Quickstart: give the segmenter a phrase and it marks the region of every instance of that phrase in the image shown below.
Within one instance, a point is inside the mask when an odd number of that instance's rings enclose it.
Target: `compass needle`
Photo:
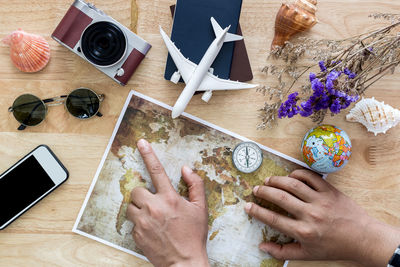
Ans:
[[[263,159],[263,155],[262,151],[258,145],[254,143],[250,142],[244,142],[237,145],[233,151],[232,156],[232,160],[235,167],[240,171],[244,173],[251,173],[257,170],[261,166]]]

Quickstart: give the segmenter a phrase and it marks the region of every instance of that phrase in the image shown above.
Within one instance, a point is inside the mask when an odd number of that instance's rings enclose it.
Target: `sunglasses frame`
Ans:
[[[27,128],[25,127],[31,127],[40,125],[45,119],[48,113],[48,107],[53,106],[58,106],[63,104],[65,109],[67,110],[67,112],[75,118],[82,120],[86,120],[91,118],[95,116],[101,117],[104,115],[99,111],[100,109],[100,105],[103,101],[106,95],[102,94],[98,94],[94,91],[91,89],[83,87],[80,87],[73,90],[67,95],[63,95],[56,97],[44,99],[43,100],[36,96],[32,94],[23,94],[16,98],[17,99],[20,97],[24,95],[28,95],[32,96],[36,98],[44,105],[45,109],[45,114],[42,120],[38,124],[30,126],[31,125],[26,125],[18,120],[17,119],[14,114],[13,104],[12,106],[8,108],[8,111],[13,113],[15,119],[21,124],[18,128],[18,130],[23,130]],[[68,97],[74,92],[83,89],[88,90],[95,94],[99,101],[99,108],[96,112],[96,113],[91,116],[87,118],[80,118],[73,115],[68,108],[66,104]]]

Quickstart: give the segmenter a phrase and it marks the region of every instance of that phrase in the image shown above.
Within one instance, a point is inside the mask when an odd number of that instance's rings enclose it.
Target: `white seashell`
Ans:
[[[359,101],[346,117],[347,120],[351,122],[358,122],[364,125],[368,130],[376,135],[380,133],[384,133],[391,128],[396,126],[400,121],[400,110],[394,108],[388,105],[378,101],[373,98],[369,98],[365,99]]]

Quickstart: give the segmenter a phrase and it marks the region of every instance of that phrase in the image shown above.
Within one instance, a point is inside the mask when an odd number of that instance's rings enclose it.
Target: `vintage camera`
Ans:
[[[75,0],[53,33],[52,38],[95,66],[98,69],[122,85],[126,85],[136,69],[152,46],[127,28],[97,8],[92,4],[79,0]]]

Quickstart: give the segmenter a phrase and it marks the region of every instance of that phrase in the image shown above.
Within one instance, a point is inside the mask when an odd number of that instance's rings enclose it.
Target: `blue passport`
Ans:
[[[213,16],[223,29],[231,24],[230,33],[236,34],[242,5],[242,0],[177,0],[174,16],[173,29],[172,27],[171,39],[184,56],[196,64],[198,64],[204,55],[210,45],[216,37],[211,24],[210,18]],[[230,75],[232,61],[234,48],[234,42],[230,42],[224,44],[219,54],[213,64],[214,74],[223,79],[229,79]],[[170,55],[168,56],[164,78],[168,81],[177,69]]]

